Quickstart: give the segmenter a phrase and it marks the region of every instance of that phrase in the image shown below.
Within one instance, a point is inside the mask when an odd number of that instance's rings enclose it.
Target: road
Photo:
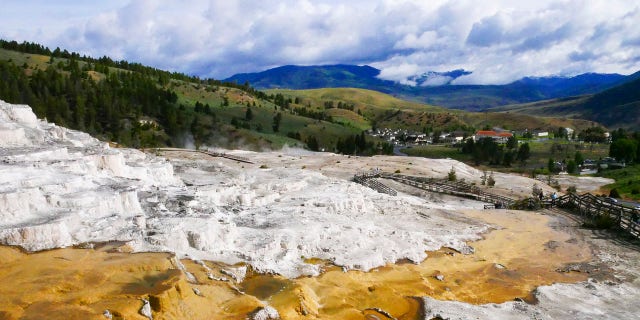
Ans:
[[[634,208],[638,206],[640,206],[640,203],[618,199],[617,198],[618,202],[617,203],[623,206]]]
[[[406,154],[401,152],[400,149],[406,148],[406,146],[394,146],[393,150],[393,154],[399,156],[409,156]]]

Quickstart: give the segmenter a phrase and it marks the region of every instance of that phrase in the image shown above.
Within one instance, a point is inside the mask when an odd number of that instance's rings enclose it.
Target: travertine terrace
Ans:
[[[332,317],[321,306],[332,304],[321,295],[330,291],[324,281],[336,271],[347,275],[355,283],[364,283],[363,278],[398,265],[408,275],[428,271],[403,267],[403,262],[423,266],[433,257],[463,252],[472,258],[467,264],[485,262],[502,270],[518,251],[489,262],[478,260],[486,253],[474,251],[474,241],[489,241],[492,230],[514,230],[530,213],[481,211],[484,203],[416,191],[388,182],[401,191],[397,197],[381,194],[349,181],[355,172],[375,169],[441,178],[453,167],[459,179],[479,183],[482,172],[456,161],[380,156],[365,158],[287,149],[272,152],[224,151],[253,160],[254,165],[199,154],[176,152],[157,154],[112,147],[85,134],[36,119],[28,106],[0,104],[0,243],[33,252],[74,246],[105,255],[90,263],[105,267],[110,259],[103,243],[115,243],[113,252],[164,252],[166,263],[155,262],[142,269],[159,271],[150,278],[159,277],[175,292],[151,301],[156,318],[179,318],[200,316],[228,312],[223,318],[261,318]],[[393,288],[393,284],[383,282],[367,290],[388,297],[404,295],[415,296],[412,316],[453,318],[492,318],[494,312],[507,318],[553,318],[573,315],[624,318],[640,308],[625,297],[638,296],[636,251],[599,240],[582,240],[580,235],[541,234],[568,242],[550,246],[564,254],[551,263],[611,263],[611,277],[590,280],[584,271],[580,277],[522,280],[532,290],[541,285],[535,292],[538,305],[480,298],[442,291],[455,291],[455,285],[447,284],[441,291],[416,288],[386,291],[379,288]],[[126,294],[127,299],[137,298],[135,307],[95,302],[101,299],[109,301],[109,292],[76,304],[86,305],[84,311],[98,318],[112,316],[145,317],[138,313],[148,297],[157,297],[157,291],[139,289]],[[515,197],[528,196],[535,181],[515,175],[497,174],[495,192]],[[250,288],[262,276],[272,277],[265,283],[281,282],[280,291],[300,299],[296,308],[286,309],[290,299]],[[332,318],[386,317],[378,304],[359,310],[356,303],[342,307],[351,313],[335,313]],[[16,292],[10,309],[0,309],[0,317],[19,318],[34,302]],[[228,301],[218,297],[207,314],[195,299],[214,296],[216,283],[226,286]],[[29,260],[6,248],[1,256],[9,263]],[[538,230],[557,220],[540,217]],[[551,259],[549,255],[532,253],[527,259]],[[221,305],[235,300],[233,308],[224,309]],[[508,214],[502,219],[491,219],[492,214]],[[575,243],[595,248],[584,252]],[[551,285],[555,281],[579,283]],[[444,263],[438,272],[448,274]],[[0,280],[11,275],[0,273]],[[442,300],[465,300],[461,302],[446,302]],[[75,290],[87,290],[78,284]],[[387,274],[386,279],[400,279]],[[246,275],[250,280],[242,287]]]

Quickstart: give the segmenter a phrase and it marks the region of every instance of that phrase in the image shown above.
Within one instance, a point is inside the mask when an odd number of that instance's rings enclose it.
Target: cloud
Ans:
[[[343,63],[350,64],[368,64],[382,69],[380,77],[412,85],[411,77],[430,71],[471,70],[472,74],[455,79],[452,83],[506,83],[525,76],[570,75],[585,72],[609,72],[630,73],[640,69],[640,29],[636,27],[640,18],[640,6],[623,0],[553,0],[525,1],[489,0],[482,3],[470,0],[436,0],[432,1],[406,0],[349,1],[325,0],[242,1],[197,0],[186,2],[174,0],[125,0],[98,2],[61,1],[57,7],[40,0],[24,0],[19,5],[9,2],[0,14],[0,18],[10,26],[0,31],[0,36],[43,43],[51,47],[59,47],[94,56],[108,55],[114,58],[144,63],[160,68],[207,77],[224,78],[238,72],[254,72],[277,66],[291,64],[309,65]]]
[[[502,15],[495,15],[490,17],[485,18],[474,24],[466,40],[467,44],[483,47],[489,47],[502,42],[505,35],[505,30],[507,27],[505,19]]]

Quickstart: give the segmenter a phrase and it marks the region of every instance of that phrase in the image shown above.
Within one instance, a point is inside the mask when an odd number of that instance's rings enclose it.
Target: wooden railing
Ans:
[[[376,180],[381,175],[377,172],[371,172],[369,173],[358,173],[354,176],[353,181],[361,184],[377,191],[381,193],[388,194],[393,196],[397,196],[397,191],[391,188]]]
[[[381,178],[393,180],[407,185],[428,191],[447,194],[474,199],[480,201],[486,202],[490,204],[487,208],[508,208],[517,200],[507,197],[489,193],[473,185],[459,181],[450,181],[439,179],[393,174],[376,171],[371,172],[357,173],[352,180],[369,187],[379,192],[394,195],[398,192],[380,182],[375,178]]]
[[[609,202],[604,198],[595,196],[589,193],[581,195],[575,194],[566,194],[554,200],[550,198],[539,199],[527,198],[519,200],[487,192],[476,186],[459,181],[450,181],[439,179],[393,174],[376,171],[365,173],[360,173],[353,176],[355,181],[383,193],[397,195],[396,191],[376,180],[378,178],[390,179],[417,188],[428,191],[469,198],[489,203],[484,209],[503,208],[519,208],[518,203],[526,205],[527,202],[538,203],[537,208],[544,207],[557,207],[567,210],[575,211],[586,218],[593,219],[608,216],[618,228],[627,232],[636,238],[640,238],[640,210]],[[534,208],[531,204],[528,208]]]
[[[214,157],[219,157],[245,163],[253,164],[253,162],[246,158],[233,155],[205,150],[182,149],[180,148],[155,148],[153,149],[145,149],[145,150],[166,151],[192,152],[197,153],[205,154]]]
[[[428,191],[441,193],[473,199],[485,202],[492,204],[496,208],[507,208],[513,205],[516,200],[511,198],[487,192],[476,186],[460,181],[450,181],[442,179],[429,178],[394,174],[382,173],[380,178],[391,179],[404,184]]]
[[[640,238],[640,224],[638,220],[640,213],[638,210],[615,203],[611,203],[604,198],[595,196],[589,193],[581,195],[573,194],[564,195],[557,199],[558,205],[562,208],[571,210],[591,219],[597,219],[603,217],[607,217],[613,220],[618,228],[627,232],[636,238]]]

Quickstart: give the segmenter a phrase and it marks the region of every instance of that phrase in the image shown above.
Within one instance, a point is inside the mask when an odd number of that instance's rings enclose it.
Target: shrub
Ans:
[[[448,181],[457,181],[456,172],[453,166],[452,165],[451,169],[448,174]]]
[[[607,214],[604,214],[592,220],[592,222],[586,223],[582,225],[589,228],[600,229],[608,229],[612,228],[615,224],[616,222],[614,218]]]
[[[567,192],[570,193],[576,193],[577,191],[576,186],[572,185],[573,186],[569,186],[567,189]]]
[[[532,187],[532,194],[534,198],[538,198],[539,196],[543,191],[541,187],[536,184],[535,183]]]
[[[620,195],[617,189],[615,188],[611,190],[609,194],[609,197],[616,198],[620,198]]]
[[[487,179],[487,185],[491,187],[495,186],[495,184],[496,182],[492,172],[491,173]]]

